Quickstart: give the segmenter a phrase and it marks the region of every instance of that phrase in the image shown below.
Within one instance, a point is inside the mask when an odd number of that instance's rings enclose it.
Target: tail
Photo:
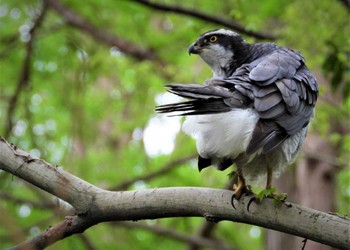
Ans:
[[[225,86],[219,85],[211,85],[189,84],[170,84],[165,86],[167,87],[169,92],[192,100],[184,102],[162,105],[156,107],[156,112],[163,113],[181,112],[176,115],[192,115],[211,114],[227,112],[235,108],[242,108],[245,101],[246,97],[234,90],[233,85],[231,90]]]

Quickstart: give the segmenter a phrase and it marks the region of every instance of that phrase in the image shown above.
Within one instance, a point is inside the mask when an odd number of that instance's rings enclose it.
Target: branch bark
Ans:
[[[259,39],[272,40],[276,40],[276,36],[266,33],[259,32],[255,32],[246,28],[232,19],[231,20],[220,18],[222,17],[213,16],[197,11],[193,9],[188,9],[178,6],[174,6],[151,2],[148,0],[132,0],[135,2],[156,10],[175,13],[183,15],[189,16],[205,21],[225,26],[246,35]]]
[[[252,197],[248,196],[242,197],[239,202],[234,201],[234,208],[231,203],[232,191],[206,188],[184,187],[165,188],[118,192],[113,192],[101,189],[67,172],[40,159],[35,158],[26,152],[15,147],[1,137],[0,142],[0,169],[9,172],[58,197],[71,204],[76,209],[76,215],[68,217],[62,222],[39,235],[19,245],[13,249],[33,249],[44,248],[70,235],[83,232],[88,228],[98,223],[108,221],[121,221],[150,219],[174,217],[203,217],[210,221],[218,222],[224,220],[252,224],[299,236],[339,248],[347,248],[350,244],[349,234],[350,230],[350,219],[331,214],[321,212],[290,203],[277,204],[271,199],[265,199],[260,203],[252,203],[248,211],[247,207]]]

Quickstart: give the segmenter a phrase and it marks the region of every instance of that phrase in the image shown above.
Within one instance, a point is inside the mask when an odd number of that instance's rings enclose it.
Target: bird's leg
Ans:
[[[270,165],[271,164],[267,164],[267,179],[266,186],[266,190],[270,190],[272,186],[272,169]]]
[[[275,194],[275,191],[276,189],[272,187],[272,167],[268,158],[268,156],[264,156],[266,157],[267,167],[267,173],[266,186],[265,190],[261,191],[257,196],[257,200],[260,201],[263,199],[268,197],[271,198],[275,199],[276,201],[283,202],[286,200],[287,196],[287,194],[283,193],[279,194]]]
[[[237,168],[237,172],[235,177],[233,187],[234,195],[233,195],[235,199],[239,200],[243,193],[248,194],[252,193],[251,192],[250,187],[245,184],[245,180],[243,176],[242,172],[240,168]]]
[[[269,155],[265,155],[266,167],[267,174],[266,181],[266,186],[264,190],[257,194],[256,199],[259,202],[268,197],[272,198],[274,197],[275,189],[276,188],[272,188],[272,169],[271,162],[268,156]]]
[[[245,185],[245,181],[243,177],[244,176],[242,176],[238,174],[237,174],[235,178],[235,180],[233,186],[234,195],[237,200],[241,197],[243,189],[244,189]]]

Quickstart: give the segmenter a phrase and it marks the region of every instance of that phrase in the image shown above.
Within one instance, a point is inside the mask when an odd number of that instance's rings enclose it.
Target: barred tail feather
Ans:
[[[161,113],[166,113],[181,112],[177,115],[183,116],[181,115],[190,115],[211,114],[227,112],[231,110],[231,108],[226,105],[223,101],[222,99],[209,99],[207,100],[196,100],[184,102],[170,104],[162,105],[156,107],[156,112]]]
[[[247,98],[237,91],[233,89],[229,89],[221,85],[213,85],[204,84],[206,85],[194,84],[170,84],[165,87],[167,87],[169,92],[192,100],[184,102],[162,105],[156,107],[156,111],[160,113],[180,112],[181,113],[176,115],[189,115],[212,114],[228,112],[234,108],[247,108],[246,104]]]

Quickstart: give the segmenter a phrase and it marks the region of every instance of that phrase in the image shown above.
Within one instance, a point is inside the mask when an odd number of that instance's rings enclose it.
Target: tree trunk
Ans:
[[[304,151],[305,155],[299,163],[294,171],[291,169],[278,179],[277,184],[278,192],[284,192],[288,193],[288,200],[315,209],[326,212],[331,212],[335,211],[335,203],[334,199],[335,195],[335,167],[329,161],[321,160],[327,157],[335,157],[335,149],[325,140],[310,133],[304,145]],[[285,249],[286,245],[290,249],[298,250],[302,248],[304,239],[274,231],[269,230],[266,234],[266,249],[270,250]],[[307,241],[304,250],[331,250],[331,247],[311,241]]]

